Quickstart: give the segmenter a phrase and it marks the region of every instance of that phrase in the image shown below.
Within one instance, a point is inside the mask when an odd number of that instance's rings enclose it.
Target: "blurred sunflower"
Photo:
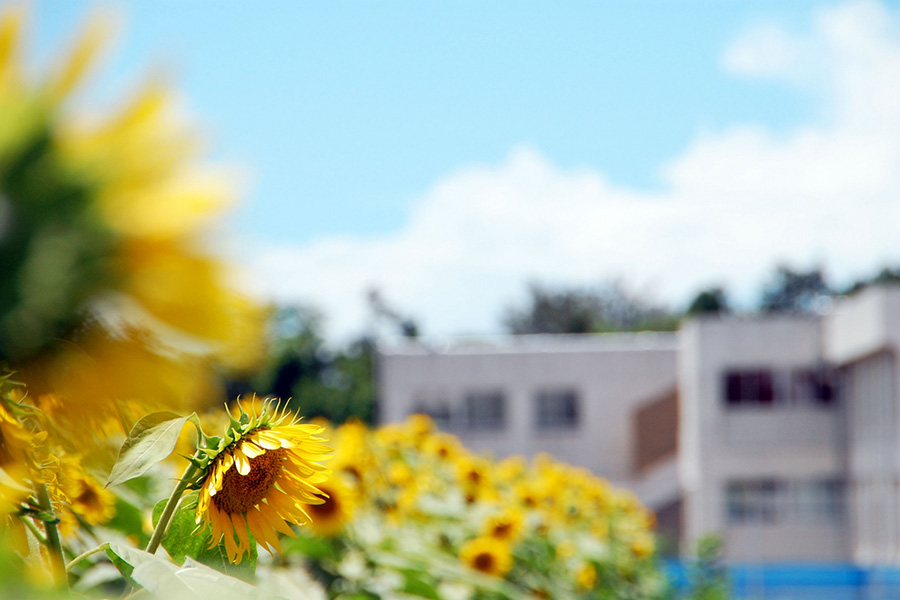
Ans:
[[[653,553],[655,549],[655,543],[652,534],[646,531],[640,531],[635,536],[631,543],[631,549],[635,556],[641,559],[650,557]]]
[[[329,537],[339,534],[346,523],[352,518],[355,503],[352,491],[337,478],[331,478],[326,483],[316,484],[322,494],[320,503],[307,505],[303,507],[310,517],[309,528],[317,535]]]
[[[185,354],[211,356],[237,368],[249,367],[259,354],[262,311],[235,289],[232,270],[205,250],[205,238],[222,209],[231,203],[230,186],[223,174],[194,165],[199,145],[178,116],[173,94],[157,80],[150,83],[127,104],[107,118],[71,117],[64,102],[85,78],[104,44],[106,24],[95,19],[47,78],[31,82],[21,65],[22,11],[7,10],[0,14],[0,361],[15,365],[27,382],[47,382],[43,376],[71,354],[87,355],[100,371],[109,354],[104,343],[135,339],[121,333],[123,325],[155,342],[145,347],[153,359],[131,365],[130,373],[141,372],[132,382],[139,389],[157,376],[159,361],[177,365]],[[88,394],[93,412],[109,411],[104,397],[116,395],[113,391],[99,397]],[[124,398],[151,399],[152,391]]]
[[[577,589],[584,591],[592,589],[596,585],[598,577],[597,572],[594,566],[587,562],[582,562],[575,571],[575,581]]]
[[[460,559],[471,568],[484,573],[501,577],[511,569],[513,564],[513,558],[508,543],[499,539],[488,537],[477,537],[464,544],[460,551]]]
[[[501,540],[512,542],[516,541],[521,536],[524,525],[524,513],[519,507],[509,507],[502,512],[493,515],[488,518],[485,523],[483,532],[486,536]]]
[[[287,523],[304,524],[311,520],[303,505],[322,504],[325,493],[317,484],[325,483],[331,471],[319,464],[329,457],[332,451],[317,434],[324,430],[321,426],[298,423],[298,419],[287,411],[265,405],[261,415],[241,413],[239,421],[233,418],[224,438],[206,438],[216,443],[214,447],[205,448],[204,456],[198,465],[201,469],[196,522],[210,525],[212,534],[211,547],[219,543],[223,536],[227,554],[232,562],[240,563],[244,554],[249,553],[251,544],[248,532],[269,552],[281,551],[277,532],[294,535]]]
[[[88,525],[102,525],[111,520],[116,514],[116,497],[108,490],[103,487],[93,476],[89,475],[73,457],[67,457],[62,461],[61,472],[61,481],[64,492],[69,501],[69,507],[72,512],[80,516]]]

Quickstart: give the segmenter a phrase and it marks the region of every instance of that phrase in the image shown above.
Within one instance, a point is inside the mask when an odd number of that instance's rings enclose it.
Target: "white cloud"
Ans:
[[[270,248],[261,253],[257,265],[266,289],[278,299],[306,299],[327,308],[334,335],[357,330],[364,321],[364,289],[374,285],[421,321],[427,333],[496,332],[501,306],[521,296],[524,282],[533,279],[586,284],[619,277],[666,300],[682,302],[701,286],[721,282],[740,295],[756,287],[775,262],[787,260],[801,265],[824,264],[839,278],[867,272],[884,262],[900,258],[900,17],[873,2],[861,1],[818,12],[808,33],[796,34],[770,23],[750,29],[723,53],[723,66],[740,74],[778,79],[801,86],[815,85],[827,117],[784,134],[751,125],[698,135],[682,153],[661,167],[667,189],[651,194],[611,185],[598,170],[560,170],[534,148],[517,147],[501,165],[465,167],[439,181],[420,198],[405,227],[397,234],[370,238],[327,238],[304,245]]]

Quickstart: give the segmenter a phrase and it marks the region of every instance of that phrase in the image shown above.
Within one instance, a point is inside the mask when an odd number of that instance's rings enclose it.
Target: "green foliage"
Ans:
[[[697,544],[697,554],[696,558],[689,567],[688,577],[689,581],[689,592],[685,600],[727,600],[730,596],[730,584],[727,572],[722,560],[722,540],[713,534],[699,540]]]
[[[188,557],[224,573],[246,580],[252,579],[258,559],[258,551],[255,543],[250,544],[250,554],[239,564],[232,564],[228,559],[227,552],[223,541],[211,547],[211,532],[209,527],[198,526],[195,521],[195,513],[199,492],[195,491],[187,494],[183,497],[173,516],[166,534],[162,541],[162,546],[176,563],[183,564]],[[168,499],[163,499],[154,508],[151,516],[155,527]],[[253,538],[248,531],[251,543]]]
[[[502,319],[505,329],[511,334],[567,334],[630,331],[670,331],[678,328],[680,316],[635,295],[625,289],[621,284],[613,282],[594,289],[553,289],[535,282],[529,286],[528,299],[525,306],[507,308]]]
[[[363,337],[339,350],[332,350],[326,347],[322,332],[322,316],[310,307],[294,306],[279,309],[273,313],[270,326],[271,348],[266,364],[247,386],[248,391],[253,390],[268,396],[291,399],[292,408],[297,409],[306,417],[324,417],[337,424],[353,419],[373,423],[375,392],[373,370],[375,349],[373,340]]]
[[[816,308],[816,303],[819,299],[831,296],[835,293],[827,283],[822,268],[817,268],[807,271],[796,271],[781,264],[764,288],[760,305],[760,311],[765,313],[782,312],[801,314],[814,312]]]
[[[114,486],[144,474],[155,464],[169,456],[174,449],[183,426],[192,417],[188,416],[182,417],[167,410],[146,415],[135,424],[121,449],[107,481],[106,487]]]
[[[91,185],[66,170],[53,139],[50,123],[41,108],[36,106],[25,115],[12,115],[12,119],[24,119],[28,124],[20,128],[22,135],[15,148],[6,147],[0,158],[0,204],[4,209],[4,232],[0,241],[0,360],[21,360],[27,358],[78,326],[83,317],[82,310],[88,300],[110,284],[116,276],[110,260],[115,239],[97,214]]]
[[[873,285],[886,284],[895,284],[900,283],[900,267],[884,267],[874,276],[869,278],[859,279],[842,291],[842,294],[851,295],[856,293]]]
[[[687,315],[714,314],[721,314],[730,312],[730,308],[723,288],[716,287],[700,291],[690,304],[687,311]]]

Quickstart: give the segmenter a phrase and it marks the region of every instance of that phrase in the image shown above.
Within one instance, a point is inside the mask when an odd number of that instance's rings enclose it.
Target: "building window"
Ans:
[[[580,405],[579,398],[576,392],[572,390],[543,390],[536,395],[536,404],[535,423],[537,429],[553,429],[574,428],[578,426],[580,417]]]
[[[808,481],[796,482],[794,487],[795,505],[797,519],[808,522],[833,522],[842,518],[844,513],[845,486],[842,480],[830,478]]]
[[[840,479],[832,478],[807,480],[792,480],[760,479],[729,482],[726,487],[726,517],[729,524],[754,524],[783,522],[806,523],[834,523],[841,520],[845,512],[845,485]]]
[[[504,394],[499,391],[477,391],[466,394],[464,402],[465,410],[465,428],[472,430],[495,430],[504,428],[506,419],[506,400]]]
[[[824,406],[831,406],[835,400],[835,386],[833,372],[827,369],[796,369],[791,372],[792,396],[797,402]]]
[[[732,524],[753,523],[773,523],[778,520],[784,500],[786,489],[782,482],[771,479],[728,482],[726,489],[726,499],[727,521]]]
[[[746,407],[801,406],[830,406],[835,403],[836,397],[833,372],[825,368],[799,368],[795,369],[755,369],[729,370],[724,375],[723,396],[726,405],[731,408]]]
[[[757,406],[771,406],[775,400],[775,388],[772,370],[746,370],[744,371],[731,371],[726,373],[726,391],[725,395],[728,406],[752,405]]]

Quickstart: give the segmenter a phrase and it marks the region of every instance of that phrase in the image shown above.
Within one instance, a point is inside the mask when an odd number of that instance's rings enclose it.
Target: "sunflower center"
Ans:
[[[512,525],[510,522],[504,522],[500,522],[495,524],[493,528],[493,536],[499,538],[505,538],[511,533]]]
[[[228,470],[223,477],[221,488],[212,499],[218,509],[226,513],[245,513],[259,503],[267,494],[278,477],[287,451],[282,448],[272,450],[268,450],[263,454],[249,460],[250,470],[246,475],[241,475],[235,466]]]
[[[474,557],[473,564],[474,568],[479,571],[486,572],[491,572],[494,565],[494,559],[493,555],[487,552],[481,552]]]
[[[81,504],[87,506],[96,506],[99,502],[99,498],[97,494],[91,486],[85,486],[82,492],[77,497],[75,501]]]

